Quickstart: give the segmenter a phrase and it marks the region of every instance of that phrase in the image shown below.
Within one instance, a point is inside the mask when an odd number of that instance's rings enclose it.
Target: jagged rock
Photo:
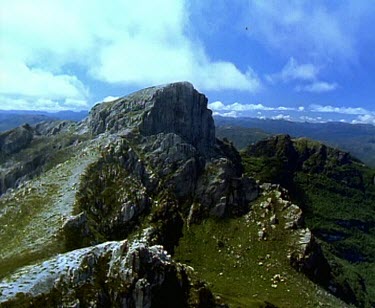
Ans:
[[[19,127],[0,134],[0,153],[6,155],[14,154],[15,153],[28,146],[33,138],[34,132],[31,126],[27,124]]]
[[[189,300],[190,282],[188,277],[190,269],[182,265],[174,263],[166,253],[162,246],[149,246],[142,241],[130,243],[126,240],[119,242],[108,242],[95,246],[73,251],[56,257],[40,264],[23,268],[1,283],[0,304],[5,306],[10,306],[15,303],[20,306],[31,304],[35,306],[72,306],[79,307],[83,306],[98,307],[159,307],[163,305],[186,306]]]
[[[278,223],[278,218],[277,220],[276,214],[273,214],[270,218],[270,224],[274,225]]]
[[[52,158],[56,155],[58,151],[74,144],[79,139],[70,134],[74,131],[76,123],[69,121],[47,121],[31,126],[27,124],[6,132],[0,134],[0,196],[10,188],[15,188],[24,181],[29,180],[43,172],[46,164],[51,163]],[[66,136],[58,139],[59,134]]]
[[[286,221],[285,224],[285,228],[288,229],[295,229],[301,226],[303,222],[303,217],[301,208],[294,204],[292,204],[287,207],[284,207],[284,210],[286,210],[284,217]]]
[[[265,231],[264,230],[260,230],[259,232],[258,230],[258,239],[261,240],[265,239],[266,235]]]
[[[290,262],[293,267],[300,271],[304,272],[309,276],[316,281],[327,283],[329,281],[331,273],[330,267],[320,247],[317,243],[309,228],[299,229],[298,232],[299,237],[297,243],[296,248],[293,252],[290,257]]]
[[[68,132],[69,130],[73,130],[76,126],[76,123],[72,121],[62,120],[60,121],[47,121],[39,123],[35,125],[34,125],[36,133],[40,135],[49,136],[59,134],[57,133]]]
[[[106,131],[111,132],[117,132],[131,128],[138,129],[142,135],[148,136],[163,133],[173,133],[182,137],[187,143],[191,144],[204,154],[209,154],[215,143],[215,129],[211,111],[207,109],[207,98],[195,90],[193,86],[187,82],[181,82],[163,86],[153,87],[139,91],[120,99],[110,102],[97,105],[93,108],[89,115],[88,124],[93,134],[99,134]]]

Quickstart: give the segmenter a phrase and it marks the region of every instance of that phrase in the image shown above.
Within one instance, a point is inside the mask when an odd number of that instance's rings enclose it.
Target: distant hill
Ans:
[[[88,115],[88,111],[82,111],[78,112],[70,111],[62,111],[54,113],[45,112],[41,111],[17,110],[6,111],[4,110],[0,110],[0,131],[5,131],[19,126],[26,123],[30,124],[30,125],[45,121],[58,120],[65,120],[80,121]]]
[[[236,126],[216,126],[216,137],[220,139],[224,139],[225,138],[232,142],[236,148],[240,150],[246,148],[250,144],[255,143],[261,140],[271,136],[272,134],[264,132],[263,130],[255,128],[251,128]]]
[[[375,166],[375,126],[363,124],[352,124],[336,122],[322,123],[293,122],[282,120],[278,120],[250,118],[237,118],[215,117],[215,123],[221,133],[223,133],[222,126],[228,127],[230,126],[236,129],[235,127],[249,128],[253,129],[255,128],[271,134],[288,134],[294,137],[305,137],[314,139],[349,152],[354,156],[358,158],[370,166]],[[242,149],[246,142],[249,144],[253,142],[252,139],[240,141],[238,135],[226,129],[227,138],[234,142],[237,147],[240,143]],[[243,128],[239,136],[252,135],[252,131],[248,131],[245,135]],[[236,140],[232,140],[228,135],[237,135]]]

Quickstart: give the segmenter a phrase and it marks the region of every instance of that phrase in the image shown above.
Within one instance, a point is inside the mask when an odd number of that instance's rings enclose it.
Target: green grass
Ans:
[[[291,267],[287,256],[290,252],[291,246],[296,240],[294,232],[283,228],[283,219],[279,208],[277,214],[281,220],[274,230],[267,228],[267,241],[259,240],[258,236],[259,226],[255,223],[262,220],[256,205],[253,205],[254,210],[244,217],[221,220],[209,219],[198,225],[193,225],[184,229],[184,233],[174,255],[175,259],[191,266],[196,270],[198,277],[208,282],[212,291],[231,307],[262,307],[266,301],[280,307],[318,307],[322,304],[326,307],[342,307],[343,303],[329,295],[310,281],[302,274],[297,272]],[[283,281],[273,281],[274,275],[280,275]],[[267,215],[263,220],[268,221],[269,217]]]
[[[89,146],[84,154],[73,156],[76,152],[71,153],[65,157],[66,161],[52,168],[41,176],[21,185],[18,189],[3,195],[0,199],[0,270],[0,279],[22,266],[27,265],[52,256],[57,253],[65,252],[65,246],[60,236],[60,229],[67,217],[72,214],[74,200],[80,175],[88,164],[97,158],[96,146]]]
[[[0,216],[0,242],[1,250],[0,277],[2,277],[13,270],[28,263],[40,258],[50,251],[57,251],[61,248],[58,241],[53,241],[48,244],[48,248],[43,245],[37,246],[32,242],[39,240],[37,239],[43,236],[43,228],[46,225],[40,221],[40,213],[44,211],[45,206],[52,203],[54,197],[58,191],[57,185],[54,184],[43,187],[43,191],[35,192],[33,187],[30,193],[27,193],[28,187],[22,191],[19,190],[8,198],[4,197],[0,199],[0,210],[6,209],[6,213]]]

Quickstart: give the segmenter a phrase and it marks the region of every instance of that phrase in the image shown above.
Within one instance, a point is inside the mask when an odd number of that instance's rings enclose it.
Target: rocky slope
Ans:
[[[51,121],[44,122],[31,126],[27,124],[0,134],[0,195],[4,193],[10,188],[14,188],[24,181],[29,180],[47,170],[58,163],[63,162],[70,157],[73,150],[80,142],[87,139],[84,134],[78,133],[76,123],[69,121]]]
[[[317,238],[330,265],[331,278],[320,281],[333,292],[347,301],[359,306],[372,307],[375,302],[375,280],[373,274],[374,270],[375,238],[374,228],[375,224],[375,186],[373,181],[375,172],[347,153],[304,138],[292,139],[287,135],[278,135],[248,147],[242,154],[248,174],[256,176],[260,181],[270,181],[280,184],[289,189],[293,201],[300,205],[304,213],[306,224]],[[333,281],[334,285],[330,285],[329,281]]]
[[[47,161],[28,170],[11,184],[18,189],[7,191],[0,199],[0,244],[6,248],[2,252],[0,304],[6,307],[28,306],[117,307],[221,307],[221,299],[214,296],[194,268],[175,262],[173,257],[176,252],[181,256],[182,238],[187,237],[186,230],[213,220],[219,223],[225,232],[225,220],[239,221],[258,211],[260,188],[254,179],[245,175],[240,155],[231,144],[217,140],[211,111],[207,109],[207,98],[194,89],[191,84],[184,82],[144,89],[117,100],[96,105],[85,120],[78,124],[65,125],[56,123],[32,127],[24,127],[13,133],[6,135],[5,148],[14,151],[11,156],[5,152],[2,165],[9,169],[12,161],[23,162],[22,157],[28,153],[45,153],[47,149],[44,142],[54,140],[54,145],[61,145]],[[309,230],[300,225],[300,209],[289,204],[282,210],[268,202],[270,208],[265,217],[274,225],[281,219],[292,231],[285,231],[292,241],[288,242],[291,262],[281,264],[293,265],[313,277],[318,271],[324,259]],[[268,226],[258,226],[255,213],[249,221],[261,243],[267,235]],[[320,290],[322,303],[331,306],[341,302]],[[259,307],[272,307],[265,294],[255,304]],[[302,296],[310,296],[308,291],[299,292],[292,284],[290,292]],[[18,135],[20,140],[15,148],[12,144]],[[315,296],[311,304],[318,303]],[[9,187],[3,185],[3,192]],[[229,297],[228,304],[234,304]],[[284,253],[282,258],[288,260]]]

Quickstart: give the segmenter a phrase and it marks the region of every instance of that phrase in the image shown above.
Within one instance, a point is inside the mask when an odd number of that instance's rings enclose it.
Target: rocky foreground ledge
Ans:
[[[42,307],[150,307],[156,307],[164,305],[175,305],[179,307],[187,306],[192,297],[190,290],[194,287],[188,275],[193,269],[174,262],[161,245],[148,246],[147,240],[143,239],[130,243],[126,240],[117,242],[106,242],[102,244],[77,250],[61,255],[37,265],[25,267],[13,274],[7,279],[0,283],[0,305],[6,307],[21,306]]]

